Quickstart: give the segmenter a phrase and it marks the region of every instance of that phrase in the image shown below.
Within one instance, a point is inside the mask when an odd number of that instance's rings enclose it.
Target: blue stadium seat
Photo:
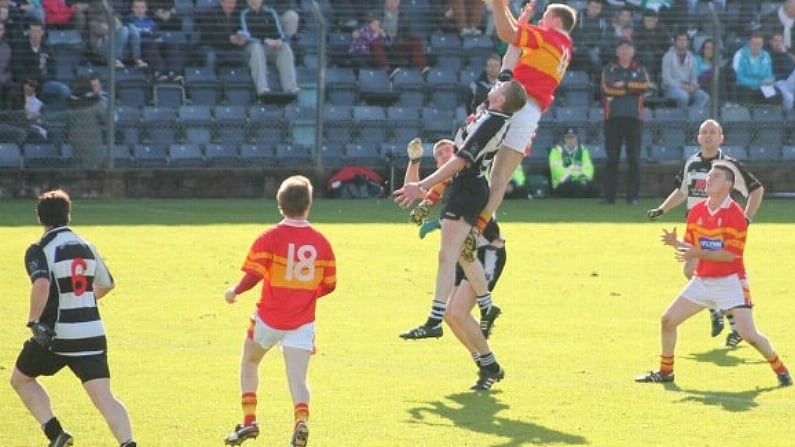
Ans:
[[[379,144],[387,139],[387,124],[386,114],[384,108],[380,106],[354,106],[353,111],[353,123],[355,136],[354,141],[358,143],[366,143]]]
[[[118,105],[115,112],[116,118],[116,142],[125,145],[138,144],[141,140],[141,109],[137,107]]]
[[[782,158],[781,148],[778,146],[763,146],[753,145],[748,148],[748,157],[750,161],[755,162],[772,162],[770,163],[780,162]]]
[[[251,105],[254,93],[254,83],[248,70],[249,69],[225,67],[220,69],[219,74],[219,78],[220,82],[223,87],[223,99],[228,105],[247,106]]]
[[[313,162],[312,155],[306,146],[285,144],[284,143],[276,146],[276,160],[279,166],[284,167],[297,168],[301,168],[311,164]]]
[[[173,144],[169,146],[168,158],[170,167],[204,167],[205,165],[204,159],[201,147],[198,143],[187,143],[183,144]]]
[[[238,154],[238,145],[227,143],[209,143],[204,145],[205,160],[208,166],[213,167],[234,167],[238,166],[239,155]]]
[[[153,93],[152,96],[154,105],[160,107],[178,107],[182,105],[186,102],[186,95],[184,87],[180,84],[176,83],[157,83],[152,88]]]
[[[273,166],[276,164],[274,152],[271,146],[252,144],[242,144],[240,147],[240,164],[245,167]]]
[[[459,83],[458,78],[458,71],[454,70],[438,68],[433,68],[427,74],[427,78],[426,83],[428,95],[427,94],[428,104],[433,107],[453,109],[462,103],[462,87]]]
[[[393,103],[400,97],[400,93],[394,90],[390,78],[384,69],[367,69],[363,68],[359,70],[358,79],[358,95],[360,99],[369,104],[375,105],[387,106]]]
[[[391,106],[386,109],[388,130],[387,141],[400,141],[405,140],[405,144],[412,138],[422,135],[421,108],[417,107]]]
[[[651,162],[666,163],[680,163],[683,159],[683,153],[681,147],[679,146],[652,145],[649,149],[649,158]]]
[[[587,144],[590,151],[591,157],[594,162],[604,162],[607,157],[605,147],[601,144]]]
[[[194,143],[207,143],[211,141],[212,135],[211,131],[213,122],[211,107],[206,105],[183,105],[178,110],[178,117],[184,141]]]
[[[422,136],[423,140],[431,141],[435,141],[439,139],[446,138],[451,139],[454,133],[453,110],[428,107],[423,107],[421,113],[422,123],[423,127],[422,132]]]
[[[327,105],[324,110],[324,137],[326,144],[333,145],[344,145],[352,141],[354,128],[353,123],[353,117],[352,113],[353,107],[341,105]]]
[[[143,108],[142,121],[142,126],[145,130],[148,141],[150,145],[165,148],[177,141],[176,137],[178,128],[176,109],[171,108],[153,107],[149,106]]]
[[[248,113],[249,127],[249,134],[252,141],[256,144],[263,144],[272,146],[284,142],[287,126],[283,114],[284,110],[282,107],[271,105],[256,105],[250,107]]]
[[[321,148],[321,154],[323,166],[333,168],[340,168],[348,164],[348,161],[345,154],[345,150],[344,146],[334,145],[323,145]]]
[[[62,167],[62,161],[60,152],[57,146],[49,143],[26,143],[23,147],[24,168],[51,168]]]
[[[326,92],[327,100],[330,104],[337,105],[344,105],[351,106],[357,103],[358,99],[357,92],[357,80],[353,68],[331,67],[326,68]]]
[[[467,66],[473,69],[482,71],[485,67],[485,63],[489,55],[496,52],[495,42],[491,36],[483,35],[475,36],[475,34],[461,37],[462,45],[462,50],[463,56],[466,60]]]
[[[654,140],[662,146],[673,147],[680,147],[684,145],[686,141],[687,123],[688,123],[686,110],[678,107],[672,108],[657,108],[654,112],[654,119],[649,123],[651,130],[654,134]]]
[[[735,145],[725,145],[721,147],[721,148],[724,153],[730,156],[735,158],[740,161],[744,162],[749,161],[748,151],[745,146]]]
[[[210,68],[196,67],[186,68],[184,77],[187,94],[193,105],[207,105],[212,106],[217,104],[219,96],[219,91],[220,85],[214,69]]]
[[[23,160],[22,153],[19,146],[15,143],[0,143],[0,168],[23,168]]]
[[[751,143],[752,137],[752,128],[755,124],[751,122],[752,117],[749,109],[743,106],[737,106],[733,107],[725,107],[721,109],[720,116],[720,121],[723,127],[725,144],[739,146],[745,146]]]
[[[786,145],[781,147],[781,155],[782,161],[791,162],[795,161],[795,146],[790,145]]]
[[[132,155],[130,148],[127,144],[115,144],[113,151],[113,160],[114,168],[124,169],[133,167],[134,163]]]
[[[351,164],[372,167],[382,167],[385,163],[385,157],[379,152],[380,143],[367,143],[365,144],[348,144],[345,149],[346,157]]]
[[[785,140],[786,134],[789,124],[785,120],[784,113],[780,107],[757,107],[752,110],[753,130],[752,142],[756,145],[779,147]]]
[[[393,88],[401,93],[400,97],[395,105],[415,107],[422,107],[425,103],[425,96],[426,84],[421,71],[414,69],[402,69],[392,78]]]
[[[555,107],[555,118],[559,127],[561,132],[568,127],[582,128],[586,127],[589,120],[588,115],[589,109],[586,107]]]
[[[459,71],[462,67],[462,44],[461,39],[458,34],[450,33],[435,33],[430,36],[429,50],[429,54],[433,61],[435,67],[444,68],[454,71]]]
[[[245,106],[241,105],[218,105],[213,108],[214,126],[214,137],[216,142],[221,142],[242,144],[248,142],[248,133],[247,110]]]
[[[139,144],[133,146],[133,158],[136,167],[143,168],[164,168],[168,166],[168,159],[167,146],[156,146]]]
[[[116,69],[116,86],[117,98],[121,104],[132,107],[144,107],[148,102],[148,82],[146,74],[143,70],[134,68],[125,68],[121,69]]]

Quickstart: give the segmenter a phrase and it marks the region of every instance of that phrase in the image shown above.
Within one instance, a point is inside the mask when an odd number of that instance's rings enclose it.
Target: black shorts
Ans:
[[[471,225],[474,225],[478,216],[485,206],[488,199],[489,193],[488,181],[485,177],[467,173],[455,177],[448,189],[450,192],[441,214],[440,219],[445,219],[458,220],[462,218]]]
[[[24,343],[23,348],[16,361],[16,368],[25,375],[29,377],[48,376],[54,375],[67,365],[82,383],[95,379],[110,377],[106,353],[84,356],[66,356],[53,353],[45,349],[33,340],[29,339]]]
[[[504,268],[507,258],[507,253],[504,246],[497,248],[491,245],[487,245],[478,248],[478,258],[482,264],[485,272],[489,291],[493,290]],[[460,265],[456,263],[456,272],[455,285],[458,286],[467,277]]]

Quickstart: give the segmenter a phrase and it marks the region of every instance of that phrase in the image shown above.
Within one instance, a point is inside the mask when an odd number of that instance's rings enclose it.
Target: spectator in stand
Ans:
[[[25,24],[26,22],[23,11],[16,6],[11,0],[0,0],[0,22],[5,26],[5,38],[12,47],[24,39]],[[42,19],[39,23],[43,23]]]
[[[187,50],[187,42],[182,34],[182,20],[178,15],[175,7],[174,0],[150,0],[154,12],[152,17],[161,36],[160,49],[167,62],[167,65],[170,70],[169,75],[172,80],[181,82],[182,78],[181,74],[185,65]]]
[[[282,87],[285,92],[292,94],[297,94],[299,90],[296,79],[296,72],[293,52],[282,27],[279,16],[273,8],[263,5],[263,0],[248,0],[248,6],[241,14],[241,35],[246,38],[245,52],[248,57],[251,74],[255,84],[257,96],[267,95],[270,91],[267,75],[267,62],[268,56],[274,56]]]
[[[79,31],[81,35],[85,33],[87,21],[86,18],[86,11],[89,6],[88,2],[78,2],[67,4],[66,0],[41,0],[45,16],[45,25],[50,29],[73,29]]]
[[[32,20],[36,21],[40,23],[45,23],[45,14],[43,9],[42,0],[22,0],[17,3],[17,7],[23,12],[24,18],[28,20]]]
[[[549,154],[550,177],[552,188],[551,195],[555,197],[578,198],[591,198],[599,195],[594,183],[594,168],[588,148],[579,142],[576,129],[568,128],[564,133],[562,141],[551,148]]]
[[[15,88],[12,77],[12,48],[6,37],[5,23],[0,22],[0,110],[6,110],[8,107],[8,102]]]
[[[462,36],[471,35],[482,35],[481,27],[486,11],[486,7],[482,0],[451,0],[450,5],[457,30]]]
[[[623,40],[632,40],[634,32],[633,13],[633,8],[630,6],[624,6],[612,14],[611,25],[613,29],[613,33],[612,34],[613,38],[612,42],[617,42]]]
[[[95,1],[91,3],[87,12],[89,35],[89,44],[92,51],[96,54],[106,58],[110,57],[109,37],[110,29],[105,16],[101,2]],[[121,18],[115,10],[111,9],[110,13],[112,20],[112,25],[114,32],[114,61],[116,67],[124,67],[124,63],[126,52],[130,46],[130,28],[124,25]]]
[[[700,88],[707,92],[712,92],[713,66],[713,62],[715,55],[715,45],[713,39],[707,38],[702,43],[698,54],[695,56],[697,77]],[[726,68],[726,61],[722,60],[718,62],[718,68],[720,71],[720,75],[718,79],[718,98],[714,99],[722,98],[725,101],[730,98],[728,86],[734,84],[734,71]]]
[[[297,6],[295,0],[266,0],[267,6],[268,6],[274,9],[279,15],[283,29],[283,31],[288,40],[292,40],[296,36],[299,25],[299,16],[297,12],[298,7]]]
[[[412,30],[410,23],[416,18],[400,8],[401,0],[385,0],[382,22],[382,26],[389,37],[386,48],[392,67],[396,68],[405,63],[413,68],[422,69],[428,66],[423,38]]]
[[[467,102],[468,107],[467,114],[473,114],[481,103],[487,98],[488,94],[496,84],[501,68],[502,58],[497,54],[492,54],[487,59],[485,68],[478,78],[470,83],[468,91],[469,99]]]
[[[663,56],[669,48],[671,44],[671,35],[666,27],[660,23],[658,15],[654,10],[646,9],[643,13],[642,25],[634,29],[633,38],[636,49],[636,59],[641,65],[645,67],[654,82],[659,82],[661,78],[661,63]]]
[[[603,204],[614,204],[617,195],[618,167],[622,146],[626,147],[628,169],[626,202],[631,205],[636,205],[640,186],[639,159],[642,141],[642,122],[643,99],[650,86],[648,73],[634,58],[634,47],[631,41],[625,40],[617,44],[615,61],[608,64],[603,71],[601,85],[603,95],[605,148],[607,155]]]
[[[333,10],[337,20],[337,24],[340,29],[352,31],[354,29],[360,26],[360,22],[364,19],[364,15],[371,7],[371,2],[368,0],[334,0]]]
[[[197,27],[201,34],[199,50],[203,59],[205,67],[214,69],[218,66],[240,66],[244,60],[242,48],[246,44],[246,40],[239,32],[241,28],[240,17],[241,11],[238,7],[238,0],[220,0],[217,4],[199,16],[197,22]]]
[[[50,110],[62,110],[66,108],[66,102],[71,93],[68,85],[52,78],[54,69],[50,61],[51,55],[43,39],[44,33],[44,26],[37,22],[29,22],[27,29],[28,39],[18,47],[13,49],[12,71],[15,81],[20,84],[29,80],[35,81],[37,85],[42,86],[42,100]]]
[[[584,9],[578,11],[576,25],[571,35],[573,44],[573,54],[570,69],[585,70],[595,79],[600,73],[605,61],[602,60],[603,46],[610,31],[608,22],[603,13],[603,0],[588,0]]]
[[[390,39],[382,27],[380,19],[371,13],[365,19],[365,25],[352,32],[352,39],[348,51],[352,64],[356,67],[377,67],[388,71],[389,63],[385,51],[385,43]]]
[[[662,85],[665,97],[675,100],[677,107],[685,108],[691,105],[698,107],[705,107],[710,99],[708,94],[699,87],[695,57],[689,49],[690,39],[685,31],[676,32],[673,46],[666,52],[662,59]]]
[[[148,13],[148,4],[146,0],[132,0],[132,13],[128,18],[128,23],[133,36],[140,36],[140,54],[145,65],[135,62],[139,66],[149,66],[153,71],[153,76],[156,81],[179,81],[181,71],[184,65],[182,59],[173,48],[163,44],[161,35],[157,23]],[[138,39],[132,38],[133,46]],[[133,48],[134,57],[138,50]]]
[[[77,166],[86,169],[101,169],[105,167],[108,159],[103,136],[103,130],[107,123],[107,109],[101,93],[97,91],[97,84],[89,77],[80,77],[75,80],[73,94],[70,98],[70,109],[67,115],[68,120],[68,140],[74,150],[74,157]],[[98,87],[101,89],[101,82]]]
[[[795,22],[795,0],[786,0],[782,2],[781,6],[761,18],[760,23],[760,29],[763,35],[771,36],[775,32],[780,32],[784,38],[784,46],[788,52],[795,54],[795,30],[792,29]]]
[[[774,78],[771,55],[763,49],[764,42],[763,35],[759,32],[753,32],[747,44],[741,48],[734,54],[732,66],[736,75],[736,93],[738,102],[745,105],[752,104],[776,104],[782,100],[774,88]]]
[[[770,51],[775,79],[774,85],[782,97],[782,106],[784,110],[792,110],[795,97],[795,56],[787,51],[785,47],[785,40],[782,32],[774,32],[769,41],[771,52]]]

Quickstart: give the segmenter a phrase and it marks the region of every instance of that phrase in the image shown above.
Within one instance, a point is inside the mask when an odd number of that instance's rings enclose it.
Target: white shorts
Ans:
[[[527,102],[523,108],[513,114],[508,128],[503,139],[503,145],[518,152],[524,153],[526,148],[530,142],[538,126],[539,121],[542,114],[540,107],[534,100],[528,98]]]
[[[256,315],[252,316],[253,332],[251,332],[251,339],[263,348],[267,350],[278,344],[283,347],[287,347],[309,351],[313,351],[315,330],[314,322],[307,323],[295,329],[289,330],[281,330],[270,327],[265,323]]]
[[[750,293],[748,287],[747,279],[741,279],[735,274],[726,277],[710,278],[693,277],[682,290],[679,295],[688,300],[702,306],[713,309],[727,310],[739,307],[751,307]]]

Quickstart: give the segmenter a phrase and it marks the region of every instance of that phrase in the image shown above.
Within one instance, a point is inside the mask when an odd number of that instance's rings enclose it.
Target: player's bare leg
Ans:
[[[661,356],[660,369],[651,371],[647,374],[639,376],[635,378],[635,382],[671,382],[674,378],[674,353],[677,341],[678,331],[678,326],[689,318],[705,308],[681,296],[679,296],[671,303],[662,316],[661,321]]]
[[[130,420],[125,406],[112,394],[110,386],[110,381],[107,377],[84,382],[83,386],[95,406],[104,417],[111,431],[119,443],[125,445],[134,445]]]
[[[791,378],[787,369],[780,360],[768,338],[756,329],[752,313],[751,308],[735,308],[729,311],[734,315],[736,326],[739,335],[758,351],[770,364],[777,376],[782,386],[788,386],[792,384]]]
[[[308,426],[310,391],[306,379],[310,355],[310,351],[291,347],[283,347],[283,352],[288,382],[295,409],[295,418],[291,443],[291,447],[306,447],[309,434]]]
[[[46,435],[51,441],[51,445],[66,446],[72,445],[73,441],[72,436],[61,427],[59,421],[54,416],[49,395],[45,389],[35,378],[27,376],[21,372],[15,367],[11,376],[10,383],[30,413],[44,429]]]
[[[244,338],[243,352],[241,357],[240,374],[240,382],[243,408],[244,412],[244,422],[236,425],[232,433],[228,435],[225,441],[226,445],[239,445],[249,439],[255,439],[259,434],[259,429],[256,419],[256,397],[259,381],[258,368],[267,350],[257,343],[248,337]]]
[[[495,320],[502,312],[500,308],[492,303],[492,299],[491,294],[488,288],[488,284],[483,267],[479,259],[468,259],[461,257],[459,262],[476,296],[476,300],[480,311],[480,317],[479,326],[484,338],[488,338],[491,333]]]

